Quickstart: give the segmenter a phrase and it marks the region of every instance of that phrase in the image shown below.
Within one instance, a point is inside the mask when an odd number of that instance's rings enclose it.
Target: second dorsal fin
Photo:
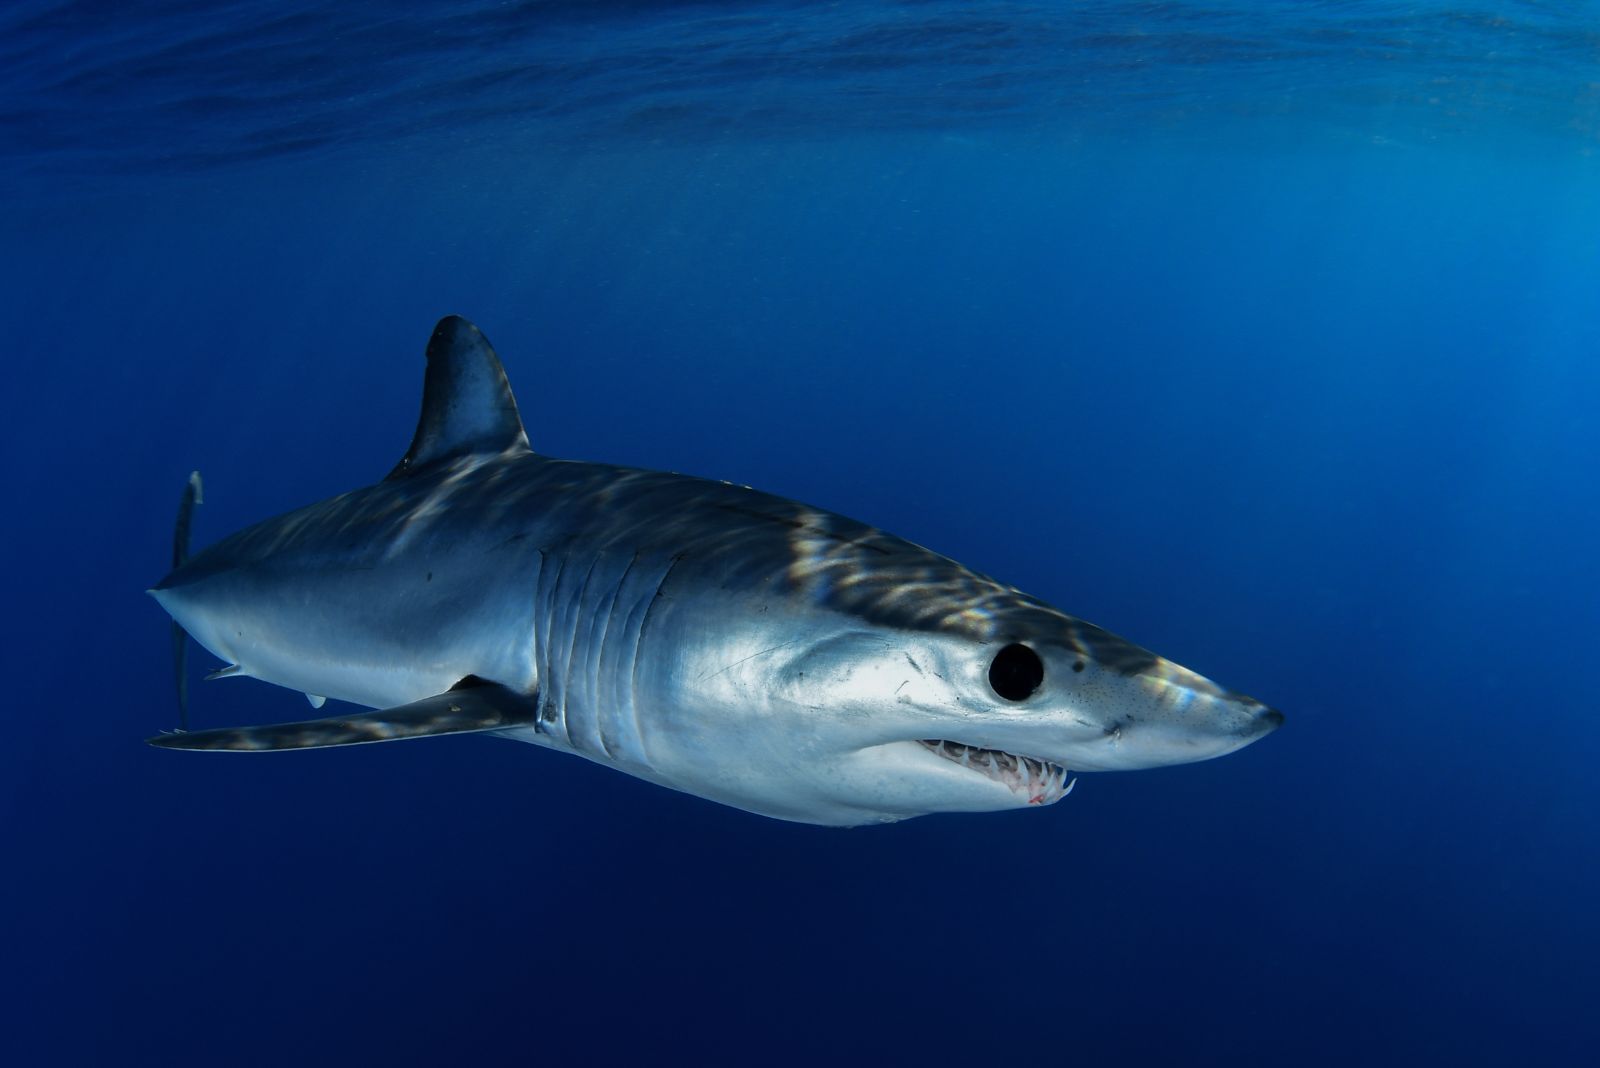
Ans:
[[[427,365],[422,406],[417,428],[408,452],[388,477],[400,478],[430,464],[472,454],[501,452],[519,446],[526,450],[529,445],[510,386],[497,354],[477,326],[458,316],[447,316],[438,323],[427,346]]]

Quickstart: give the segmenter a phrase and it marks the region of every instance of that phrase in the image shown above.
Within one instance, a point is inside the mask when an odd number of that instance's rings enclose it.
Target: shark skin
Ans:
[[[1073,772],[1140,769],[1203,760],[1235,751],[1280,726],[1280,713],[963,565],[855,520],[745,487],[681,475],[551,458],[532,451],[499,358],[475,325],[448,316],[429,341],[423,407],[411,449],[385,480],[252,526],[185,560],[150,592],[180,627],[238,674],[377,710],[296,723],[165,734],[150,740],[162,748],[267,751],[477,732],[566,751],[660,785],[778,819],[837,826],[892,822],[923,814],[1045,807],[1070,792]]]

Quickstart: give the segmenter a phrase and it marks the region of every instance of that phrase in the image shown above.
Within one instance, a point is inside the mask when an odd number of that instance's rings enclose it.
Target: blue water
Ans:
[[[1600,867],[1593,670],[1600,601],[1600,299],[1600,4],[894,3],[21,4],[0,13],[0,328],[6,347],[7,742],[1,750],[0,1060],[7,1064],[877,1063],[1579,1064],[1599,1041]],[[879,524],[1004,579],[1285,710],[1286,728],[1242,753],[1185,768],[1087,777],[1055,808],[840,832],[764,820],[528,746],[465,738],[247,759],[154,751],[141,739],[175,723],[166,619],[142,591],[163,575],[178,492],[194,466],[207,476],[197,540],[381,477],[410,440],[428,329],[446,312],[479,321],[505,358],[536,448],[553,454],[687,471],[753,484]],[[194,685],[199,726],[303,718],[300,696],[246,680]]]

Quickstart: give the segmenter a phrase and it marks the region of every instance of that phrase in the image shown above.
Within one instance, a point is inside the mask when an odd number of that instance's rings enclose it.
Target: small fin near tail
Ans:
[[[192,471],[185,486],[175,525],[173,540],[172,568],[176,570],[188,560],[193,512],[196,505],[203,503],[203,487],[200,472]],[[187,667],[188,635],[175,620],[172,624],[172,638],[176,688],[179,710],[179,730],[188,731],[188,698]]]
[[[290,723],[167,734],[148,739],[150,745],[174,749],[221,751],[272,751],[328,747],[497,730],[536,723],[537,698],[470,675],[447,692],[401,706],[361,714]]]

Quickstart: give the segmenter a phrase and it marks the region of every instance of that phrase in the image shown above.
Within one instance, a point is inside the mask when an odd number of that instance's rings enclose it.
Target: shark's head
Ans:
[[[827,788],[842,802],[887,814],[986,810],[1049,805],[1070,792],[1077,771],[1134,770],[1203,760],[1233,752],[1279,727],[1281,713],[1081,621],[1058,617],[1057,626],[1000,628],[983,640],[961,630],[885,632],[877,628],[842,633],[806,649],[787,663],[780,675],[789,698],[826,711],[835,751],[828,755]]]
[[[920,814],[1045,806],[1065,797],[1079,771],[1133,770],[1205,760],[1235,751],[1279,727],[1282,714],[1103,630],[942,557],[876,532],[839,545],[836,526],[827,543],[795,550],[788,580],[802,610],[754,627],[736,649],[714,648],[695,670],[697,708],[726,707],[732,724],[707,742],[725,750],[734,731],[747,740],[761,777],[722,783],[742,807],[812,822],[855,823],[897,820]],[[823,530],[827,519],[814,513],[798,529]],[[724,609],[719,619],[726,625],[737,611]],[[769,618],[764,604],[754,619]]]

